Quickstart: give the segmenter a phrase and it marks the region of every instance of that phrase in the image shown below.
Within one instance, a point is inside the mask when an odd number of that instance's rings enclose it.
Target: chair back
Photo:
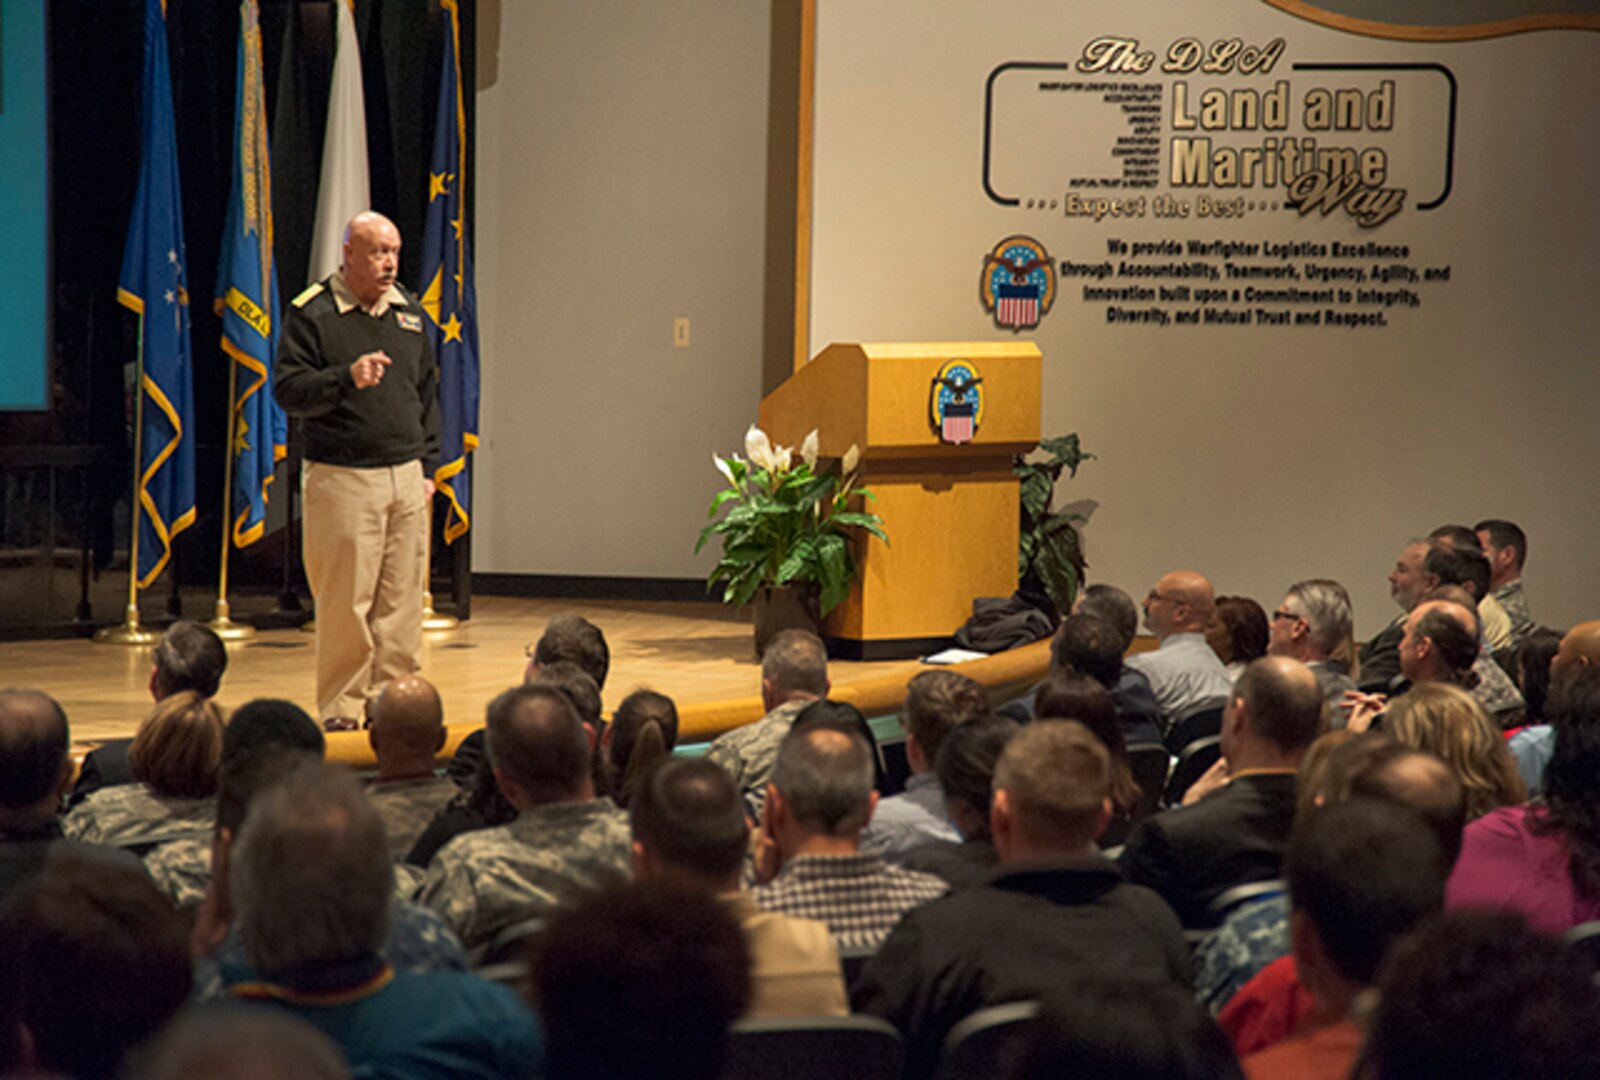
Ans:
[[[1285,881],[1281,878],[1247,883],[1235,886],[1226,890],[1211,901],[1209,909],[1218,922],[1222,921],[1229,913],[1247,903],[1263,900],[1284,894],[1287,888]]]
[[[1131,743],[1126,749],[1128,762],[1134,779],[1141,789],[1140,797],[1129,815],[1131,824],[1135,824],[1155,811],[1158,807],[1166,786],[1173,759],[1164,746],[1156,743]]]
[[[731,1028],[721,1080],[809,1080],[816,1077],[850,1077],[856,1080],[900,1080],[904,1059],[903,1043],[897,1030],[885,1021],[871,1016],[854,1015],[839,1017],[803,1017],[737,1021]]]
[[[1206,772],[1221,756],[1220,735],[1215,734],[1197,739],[1183,747],[1167,783],[1164,800],[1169,807],[1179,805],[1187,789]]]
[[[943,1054],[937,1076],[942,1080],[958,1080],[964,1078],[1014,1075],[1025,1036],[1039,1012],[1038,1001],[1024,1001],[993,1006],[978,1010],[957,1023],[946,1036]]]
[[[853,946],[839,949],[843,979],[847,988],[852,987],[859,976],[866,963],[878,950],[877,944],[870,946]]]
[[[1596,983],[1600,986],[1600,921],[1589,921],[1572,928],[1563,935],[1562,941],[1568,949],[1581,955],[1589,964],[1595,976]]]
[[[1226,703],[1226,698],[1212,698],[1191,705],[1177,713],[1163,741],[1173,755],[1177,755],[1192,742],[1203,737],[1220,735],[1222,718]]]
[[[510,924],[495,934],[485,949],[480,961],[481,966],[490,967],[521,959],[525,948],[544,932],[545,920],[541,918],[530,918]]]

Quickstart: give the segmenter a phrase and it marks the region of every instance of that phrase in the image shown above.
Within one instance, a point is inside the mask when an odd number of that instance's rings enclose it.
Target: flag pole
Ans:
[[[230,616],[230,607],[228,599],[228,577],[231,543],[231,491],[235,442],[241,420],[236,400],[237,384],[237,364],[229,356],[229,417],[227,443],[225,450],[225,471],[222,507],[222,541],[218,593],[213,618],[207,626],[223,640],[248,640],[258,635],[255,627],[233,621]]]
[[[437,613],[434,607],[431,585],[432,525],[432,500],[430,500],[428,510],[428,526],[423,565],[423,600],[422,627],[424,631],[445,631],[457,629],[461,622],[456,616]]]
[[[144,392],[144,312],[139,312],[135,389],[133,479],[130,516],[132,529],[130,544],[129,593],[124,622],[118,626],[101,628],[93,636],[94,643],[142,646],[154,644],[160,636],[140,625],[138,605],[138,579],[139,529],[141,509],[140,492],[140,472],[142,464],[142,423]]]

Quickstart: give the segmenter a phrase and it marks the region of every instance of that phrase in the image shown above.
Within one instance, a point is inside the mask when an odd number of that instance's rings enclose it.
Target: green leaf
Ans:
[[[741,497],[743,493],[738,488],[728,488],[714,495],[707,517],[714,517],[720,508],[729,501]]]

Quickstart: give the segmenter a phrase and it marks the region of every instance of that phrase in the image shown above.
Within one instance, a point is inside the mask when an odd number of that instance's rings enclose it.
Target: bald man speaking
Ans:
[[[305,570],[316,604],[317,709],[329,731],[357,728],[366,702],[376,697],[391,680],[419,670],[425,550],[439,445],[436,360],[426,333],[422,305],[396,282],[401,239],[393,222],[369,210],[353,218],[346,228],[342,269],[296,296],[286,314],[274,379],[274,394],[287,413],[302,418],[307,450],[302,478]]]

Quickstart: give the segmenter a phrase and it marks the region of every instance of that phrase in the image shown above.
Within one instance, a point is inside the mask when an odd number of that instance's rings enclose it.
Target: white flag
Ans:
[[[309,268],[309,281],[320,281],[341,267],[344,228],[351,218],[370,207],[370,196],[366,124],[360,50],[354,22],[353,0],[338,0],[335,5],[337,11],[336,50],[326,127],[318,199]]]

